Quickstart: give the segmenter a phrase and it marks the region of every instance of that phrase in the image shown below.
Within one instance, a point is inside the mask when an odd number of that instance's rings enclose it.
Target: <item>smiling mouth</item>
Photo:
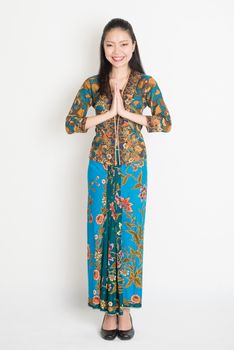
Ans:
[[[125,58],[123,57],[112,57],[113,60],[117,62],[121,61]]]

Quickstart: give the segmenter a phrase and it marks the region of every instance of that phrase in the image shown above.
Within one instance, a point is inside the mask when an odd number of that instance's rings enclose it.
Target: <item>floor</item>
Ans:
[[[149,349],[166,350],[230,350],[234,350],[234,310],[233,295],[219,296],[212,294],[205,297],[180,295],[174,296],[157,294],[151,296],[145,293],[144,306],[140,309],[131,309],[135,334],[134,339],[124,342],[117,338],[112,341],[113,348],[121,342],[122,346],[126,346],[130,349],[142,348],[146,345]],[[13,295],[7,295],[7,304],[1,298],[0,327],[0,348],[4,350],[22,349],[39,350],[65,350],[80,349],[81,345],[88,349],[104,349],[109,346],[109,342],[101,338],[98,334],[104,314],[85,305],[85,295],[81,297],[79,301],[72,297],[63,300],[50,297],[46,299],[37,295],[23,295],[17,297]]]

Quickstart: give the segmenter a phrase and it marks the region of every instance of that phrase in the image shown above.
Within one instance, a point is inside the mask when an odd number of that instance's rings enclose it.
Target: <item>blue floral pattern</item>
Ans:
[[[142,306],[143,249],[144,227],[146,207],[147,189],[147,167],[146,160],[135,162],[128,166],[125,164],[117,166],[106,166],[94,160],[90,160],[88,168],[88,190],[87,228],[88,232],[87,247],[88,277],[88,305],[109,313],[123,315],[123,307],[133,307],[138,308]]]

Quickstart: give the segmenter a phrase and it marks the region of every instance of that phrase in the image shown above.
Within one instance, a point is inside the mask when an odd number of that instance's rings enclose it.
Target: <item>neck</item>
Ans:
[[[131,70],[132,69],[128,66],[126,67],[121,67],[115,68],[117,67],[112,67],[112,69],[109,76],[110,76],[111,79],[118,79],[120,80],[126,78],[130,74]]]

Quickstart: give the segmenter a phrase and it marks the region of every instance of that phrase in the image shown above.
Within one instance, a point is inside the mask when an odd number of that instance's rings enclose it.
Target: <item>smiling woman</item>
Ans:
[[[99,73],[88,78],[84,81],[75,98],[65,123],[67,133],[85,133],[94,125],[96,133],[90,149],[88,171],[87,242],[88,296],[88,306],[106,312],[101,331],[102,336],[106,339],[115,339],[117,327],[116,318],[108,316],[119,316],[119,330],[118,334],[121,339],[129,339],[133,337],[134,331],[129,310],[133,308],[142,308],[144,227],[146,210],[147,188],[147,160],[146,147],[141,130],[144,125],[148,132],[169,132],[171,128],[171,120],[170,115],[157,82],[151,75],[145,74],[141,62],[136,39],[132,27],[129,22],[118,18],[110,21],[103,30],[100,47],[100,55],[101,59]],[[94,107],[97,115],[86,118],[87,111],[90,106]],[[151,110],[151,115],[142,115],[143,111],[148,105]]]

